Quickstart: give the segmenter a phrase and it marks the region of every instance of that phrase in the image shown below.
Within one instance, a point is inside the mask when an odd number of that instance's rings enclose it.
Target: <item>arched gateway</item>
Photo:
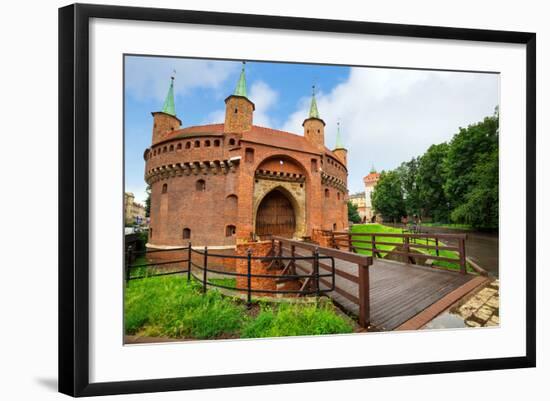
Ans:
[[[281,190],[275,189],[268,193],[261,202],[258,208],[256,219],[256,233],[260,238],[269,235],[275,235],[292,238],[296,230],[296,218],[294,209],[291,202]]]

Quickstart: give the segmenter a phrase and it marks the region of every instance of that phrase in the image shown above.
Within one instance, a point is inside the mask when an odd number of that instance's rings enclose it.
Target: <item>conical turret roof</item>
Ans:
[[[173,116],[176,116],[174,97],[174,78],[172,75],[170,86],[163,106],[162,111],[164,113],[169,114]]]
[[[340,122],[338,122],[337,125],[337,129],[336,140],[335,149],[345,149],[341,138],[340,127]]]
[[[243,61],[242,67],[239,79],[237,85],[233,94],[235,96],[241,96],[247,98],[247,89],[245,71],[245,62]]]
[[[315,94],[315,87],[313,84],[312,89],[312,96],[309,113],[309,118],[313,118],[320,119]]]

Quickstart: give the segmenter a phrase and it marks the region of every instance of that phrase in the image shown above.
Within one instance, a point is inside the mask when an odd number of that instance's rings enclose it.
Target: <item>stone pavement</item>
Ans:
[[[460,315],[464,320],[465,324],[470,327],[483,327],[498,326],[500,322],[499,317],[499,280],[497,279],[481,290],[452,308],[450,312]]]

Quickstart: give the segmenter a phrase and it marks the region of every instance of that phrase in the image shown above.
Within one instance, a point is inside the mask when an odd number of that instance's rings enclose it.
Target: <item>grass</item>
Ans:
[[[154,277],[130,281],[125,294],[125,334],[137,334],[143,336],[163,336],[175,338],[202,339],[225,338],[248,338],[347,333],[354,329],[349,320],[337,314],[331,302],[315,304],[292,304],[283,302],[274,306],[261,305],[259,313],[251,313],[240,299],[228,297],[213,288],[203,295],[198,282],[188,282],[185,276],[170,276]],[[234,285],[234,279],[210,279],[219,283]]]
[[[246,324],[242,331],[242,338],[276,337],[287,336],[318,335],[344,333],[351,333],[353,329],[352,325],[346,320],[335,313],[331,304],[313,304],[309,305],[291,304],[282,304],[276,309],[269,306],[263,308],[257,317]]]
[[[149,269],[146,267],[136,267],[138,268],[134,268],[130,269],[130,277],[138,277],[146,275]],[[136,257],[132,263],[133,266],[144,265],[149,263],[149,262],[145,256],[146,255],[141,255]]]
[[[365,224],[363,225],[355,225],[351,226],[351,233],[394,233],[401,234],[403,229],[386,226],[381,224]],[[382,251],[392,251],[397,246],[403,244],[403,238],[387,237],[377,235],[375,239],[382,242],[396,243],[396,246],[387,245],[376,245],[376,247]],[[451,270],[459,270],[460,266],[458,262],[451,262],[438,260],[434,260],[433,265],[439,267]],[[410,248],[427,255],[436,256],[436,250],[419,247],[415,247],[413,241]],[[458,259],[458,252],[447,250],[439,250],[439,256],[454,259]],[[352,244],[356,247],[365,247],[370,248],[370,244],[353,241]],[[434,246],[436,242],[430,239],[428,241],[422,240],[417,243]],[[364,249],[357,249],[358,253],[372,256],[372,251]],[[370,241],[372,236],[368,236],[355,237],[363,241]],[[476,272],[468,263],[466,269],[470,272]],[[381,256],[385,257],[388,253],[380,252]]]
[[[234,278],[208,278],[208,282],[218,285],[225,286],[225,287],[236,288],[236,279]]]
[[[355,225],[351,226],[351,233],[362,233],[366,234],[375,233],[393,233],[402,234],[402,229],[391,227],[380,224],[365,224],[361,225]],[[401,245],[403,242],[402,238],[390,237],[376,236],[376,240],[384,242],[395,243],[395,246],[387,245],[376,245],[376,248],[382,251],[393,251],[397,245]],[[371,248],[370,244],[353,241],[353,246],[361,248]],[[372,256],[372,252],[370,250],[362,249],[357,249],[357,252],[365,255]],[[371,236],[355,237],[361,241],[371,241]],[[387,253],[381,252],[382,257],[386,256]]]
[[[125,329],[127,334],[139,334],[147,336],[165,336],[177,338],[188,337],[203,339],[213,338],[225,335],[230,335],[241,328],[245,307],[223,296],[217,291],[209,291],[205,294],[201,293],[199,285],[194,282],[188,282],[185,276],[164,276],[130,281],[125,294]]]
[[[435,222],[433,223],[424,223],[420,224],[423,226],[430,227],[437,227],[453,229],[466,230],[471,230],[474,228],[473,227],[467,224],[463,224],[443,223],[439,223]]]

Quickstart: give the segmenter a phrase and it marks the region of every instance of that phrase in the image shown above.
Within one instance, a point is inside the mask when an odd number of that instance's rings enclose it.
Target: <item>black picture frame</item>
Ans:
[[[536,260],[535,148],[536,144],[536,33],[455,28],[258,15],[98,5],[74,4],[59,9],[59,295],[59,391],[72,396],[86,396],[243,386],[411,375],[535,367],[536,361],[536,306],[535,302]],[[519,357],[452,361],[289,371],[95,383],[89,382],[89,222],[89,145],[88,118],[89,102],[89,23],[91,18],[151,21],[211,25],[395,36],[524,44],[526,48],[526,148],[527,156],[526,175],[526,318],[526,355]]]

